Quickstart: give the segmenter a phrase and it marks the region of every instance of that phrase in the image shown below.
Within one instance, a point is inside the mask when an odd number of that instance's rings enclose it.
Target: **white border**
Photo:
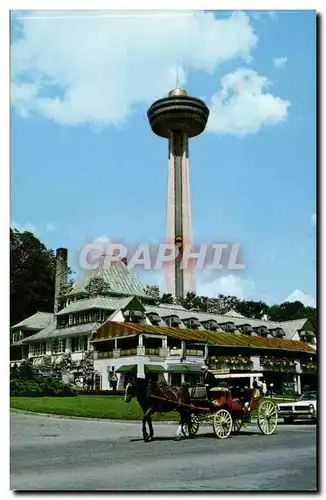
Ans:
[[[8,235],[9,215],[9,131],[8,121],[9,98],[9,9],[22,10],[26,9],[31,10],[57,9],[68,10],[82,9],[90,10],[90,1],[86,0],[76,2],[65,0],[48,0],[45,5],[44,0],[34,0],[28,5],[23,1],[14,1],[10,2],[3,0],[1,4],[1,26],[0,35],[2,39],[1,64],[2,72],[0,97],[2,101],[1,126],[1,147],[4,157],[2,163],[1,201],[0,220],[2,235]],[[258,11],[267,10],[273,11],[280,10],[316,10],[322,14],[325,3],[320,0],[314,3],[306,1],[286,2],[282,0],[266,1],[248,0],[245,5],[242,1],[229,0],[228,2],[205,2],[205,10],[254,10]],[[93,10],[117,10],[121,9],[138,10],[148,9],[153,10],[193,10],[203,10],[203,4],[197,0],[165,0],[157,1],[154,6],[150,0],[133,1],[129,0],[111,0],[109,4],[103,0],[92,0],[91,5]],[[4,359],[1,364],[2,375],[1,379],[4,384],[3,394],[9,395],[8,359],[9,345],[9,292],[8,287],[2,286],[1,308],[2,334],[8,343],[2,350]],[[9,432],[9,412],[3,411],[3,418],[1,426],[2,437],[1,446],[3,457],[1,467],[1,487],[2,493],[8,494],[9,484]],[[1,275],[3,286],[8,278],[9,248],[6,237],[0,246],[2,271]],[[318,219],[319,224],[326,226],[326,217],[323,217],[324,207],[321,207]],[[320,470],[320,486],[324,470],[324,464],[320,455],[321,465]],[[325,310],[324,301],[319,297],[319,310]],[[324,149],[324,142],[320,134],[321,160]],[[324,331],[322,322],[319,326],[319,338]],[[320,431],[319,444],[326,443]],[[324,40],[319,40],[322,44],[321,53],[323,55]],[[235,494],[230,496],[235,498],[240,497],[240,494]],[[323,235],[325,240],[326,227],[324,227]],[[326,245],[326,241],[323,241],[323,249]],[[69,495],[62,494],[63,499]],[[38,499],[44,495],[37,495]],[[322,398],[322,389],[319,394]],[[264,495],[265,498],[273,495]],[[297,495],[288,495],[293,498]],[[321,361],[318,368],[321,369]],[[326,277],[323,272],[322,278]],[[322,373],[319,378],[322,380]]]

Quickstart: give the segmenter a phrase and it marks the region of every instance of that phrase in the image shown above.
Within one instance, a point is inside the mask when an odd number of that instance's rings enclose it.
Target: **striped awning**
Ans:
[[[291,351],[304,352],[316,354],[314,349],[302,341],[287,340],[276,338],[267,338],[256,336],[249,336],[242,334],[197,330],[193,330],[184,328],[150,325],[146,324],[118,323],[107,320],[96,332],[96,340],[100,339],[122,337],[134,334],[145,333],[150,333],[172,337],[183,340],[208,343],[226,347],[238,347],[262,349],[277,349]]]
[[[137,372],[137,365],[133,364],[135,365],[123,365],[119,367],[119,368],[115,370],[115,372],[120,373],[133,373]]]
[[[96,340],[102,340],[106,338],[110,338],[123,337],[131,335],[135,333],[140,333],[139,328],[135,328],[132,324],[120,323],[110,321],[106,321],[96,332],[96,337],[95,335]],[[135,326],[141,326],[136,324]]]
[[[163,373],[166,371],[164,367],[160,365],[152,365],[149,364],[145,365],[145,373]]]

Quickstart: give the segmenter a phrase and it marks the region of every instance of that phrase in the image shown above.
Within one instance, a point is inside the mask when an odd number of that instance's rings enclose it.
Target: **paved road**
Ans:
[[[311,424],[279,426],[276,433],[271,436],[262,436],[254,425],[239,435],[221,441],[214,438],[209,428],[201,428],[196,439],[177,442],[173,440],[176,430],[175,425],[161,424],[154,426],[157,440],[147,444],[140,440],[140,425],[65,419],[11,413],[11,488],[17,490],[157,490],[220,491],[259,490],[278,491],[283,490],[310,491],[316,489],[316,426]]]

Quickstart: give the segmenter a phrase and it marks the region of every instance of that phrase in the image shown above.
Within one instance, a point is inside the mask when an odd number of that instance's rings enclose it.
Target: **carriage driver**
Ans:
[[[207,397],[208,399],[209,397],[209,390],[215,386],[216,384],[216,380],[214,374],[210,371],[206,365],[202,365],[201,369],[203,373],[203,382],[206,387]]]

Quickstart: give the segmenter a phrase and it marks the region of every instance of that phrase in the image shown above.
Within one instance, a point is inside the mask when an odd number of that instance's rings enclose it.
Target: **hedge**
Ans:
[[[10,382],[10,396],[29,397],[56,396],[62,397],[67,396],[71,397],[77,395],[78,391],[72,385],[66,384],[54,378],[50,377],[45,378],[41,377],[36,377],[32,380],[20,379],[12,379]]]

